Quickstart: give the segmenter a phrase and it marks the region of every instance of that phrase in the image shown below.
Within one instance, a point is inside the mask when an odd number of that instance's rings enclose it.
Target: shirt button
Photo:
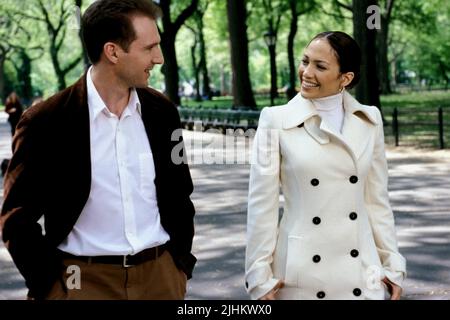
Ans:
[[[319,255],[314,255],[312,260],[314,260],[312,261],[316,263],[320,262],[321,258]]]
[[[358,250],[354,249],[350,251],[350,253],[352,257],[356,258],[359,254]]]
[[[325,292],[321,291],[320,290],[317,294],[317,298],[322,299],[325,297]]]
[[[311,184],[312,186],[316,186],[319,185],[319,180],[315,178],[311,180]]]
[[[352,184],[356,184],[358,181],[358,177],[356,176],[351,176],[349,180]]]
[[[321,223],[321,219],[318,217],[314,217],[312,221],[315,225],[317,225]]]
[[[356,220],[357,218],[357,213],[355,212],[351,212],[349,216],[350,219],[352,220]]]

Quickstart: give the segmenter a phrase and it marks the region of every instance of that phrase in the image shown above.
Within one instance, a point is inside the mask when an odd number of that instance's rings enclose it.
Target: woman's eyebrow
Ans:
[[[318,63],[323,63],[328,64],[330,63],[324,60],[314,59],[316,60],[312,60],[313,62]],[[303,57],[303,59],[308,59],[309,61],[310,57],[309,59],[308,55],[305,54]]]

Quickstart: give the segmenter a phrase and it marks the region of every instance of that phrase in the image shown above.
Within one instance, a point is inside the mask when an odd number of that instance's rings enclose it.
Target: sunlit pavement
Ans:
[[[195,188],[192,198],[197,210],[195,221],[196,227],[193,250],[198,259],[193,277],[188,283],[187,299],[248,299],[244,286],[244,259],[246,212],[246,201],[248,185],[249,155],[251,139],[225,137],[219,134],[184,131],[184,136],[188,151]],[[404,299],[450,299],[450,151],[420,151],[403,148],[388,148],[387,152],[390,171],[390,190],[391,202],[395,213],[400,249],[407,259],[408,267],[408,275],[404,285]],[[1,242],[0,247],[0,299],[24,299],[26,292],[23,280],[11,260],[8,253]],[[2,112],[0,116],[0,160],[10,157],[10,133],[9,125],[6,121],[6,115]]]

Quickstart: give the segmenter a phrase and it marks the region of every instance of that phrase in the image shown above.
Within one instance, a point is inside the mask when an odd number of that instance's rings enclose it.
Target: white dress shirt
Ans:
[[[91,78],[92,66],[87,73],[87,90],[90,121],[90,140],[92,180],[89,198],[70,234],[58,248],[71,254],[92,256],[101,255],[119,255],[134,254],[144,249],[156,246],[167,242],[170,237],[161,225],[156,196],[156,190],[154,182],[155,172],[153,157],[149,142],[141,116],[141,106],[135,89],[131,90],[128,104],[120,118],[111,113],[101,98]]]
[[[321,98],[316,99],[312,99],[313,104],[318,112],[323,121],[324,121],[336,132],[342,133],[342,130],[344,118],[343,97],[343,93],[338,93],[338,94]]]

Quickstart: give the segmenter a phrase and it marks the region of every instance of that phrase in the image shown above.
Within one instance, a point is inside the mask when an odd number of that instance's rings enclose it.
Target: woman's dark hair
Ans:
[[[118,43],[123,50],[127,51],[130,44],[137,38],[130,18],[133,14],[146,16],[152,19],[157,20],[161,15],[161,11],[159,7],[151,1],[147,0],[97,0],[87,8],[81,19],[81,32],[84,45],[91,63],[96,64],[100,59],[104,44],[110,41]]]
[[[340,31],[328,31],[317,34],[310,42],[319,39],[326,39],[330,45],[333,49],[337,58],[340,68],[340,73],[352,72],[354,73],[354,77],[350,84],[346,87],[350,89],[359,83],[360,77],[361,53],[360,47],[352,37],[345,33]]]

